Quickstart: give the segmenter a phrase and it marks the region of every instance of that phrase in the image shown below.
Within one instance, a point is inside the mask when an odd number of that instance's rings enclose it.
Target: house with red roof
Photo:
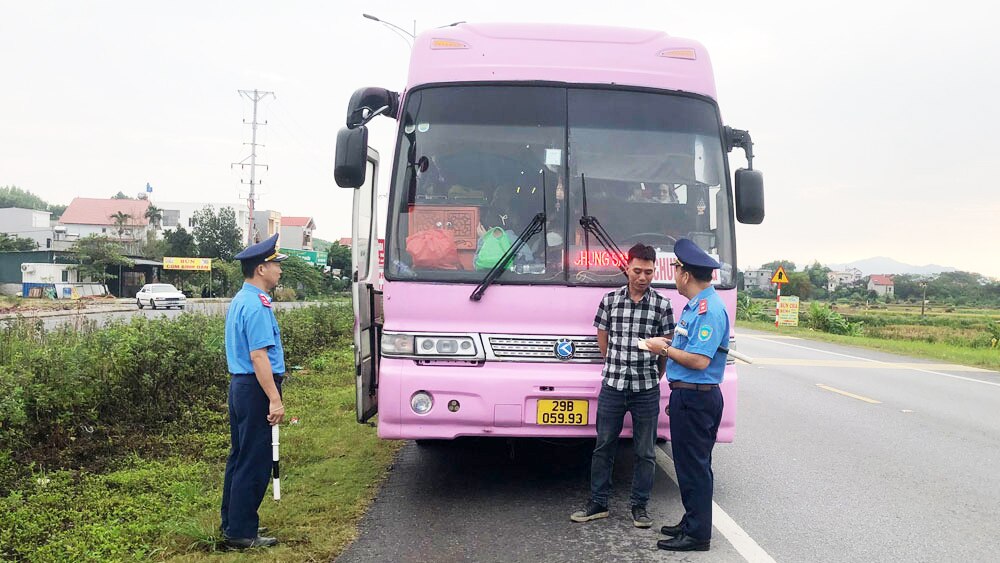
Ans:
[[[874,291],[881,297],[887,296],[892,297],[894,294],[894,286],[893,277],[890,275],[873,275],[869,275],[867,289],[870,291]]]
[[[145,215],[150,205],[149,200],[123,199],[102,199],[77,197],[73,199],[59,220],[59,224],[65,227],[68,236],[86,237],[90,235],[102,235],[125,243],[145,241],[150,227],[149,220]]]
[[[297,250],[305,250],[309,251],[313,250],[313,232],[316,228],[314,220],[310,217],[282,216],[280,227],[280,242],[281,248]]]

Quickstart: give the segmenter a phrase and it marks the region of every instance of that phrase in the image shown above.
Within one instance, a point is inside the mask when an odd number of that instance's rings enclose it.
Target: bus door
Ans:
[[[357,419],[359,423],[367,422],[377,411],[378,363],[382,321],[381,316],[381,296],[379,280],[377,223],[376,218],[378,153],[369,147],[367,155],[365,182],[354,190],[352,240],[352,295],[355,323],[353,335],[356,367]]]

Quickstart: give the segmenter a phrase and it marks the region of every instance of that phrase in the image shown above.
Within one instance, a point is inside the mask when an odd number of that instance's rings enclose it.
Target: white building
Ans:
[[[259,242],[281,232],[283,225],[283,219],[281,213],[273,210],[255,210],[254,215],[254,219],[255,241]]]
[[[316,227],[315,223],[311,217],[291,217],[287,216],[282,218],[280,242],[281,248],[312,251],[313,249],[313,232]]]
[[[766,291],[770,291],[772,287],[771,279],[775,271],[763,269],[755,269],[753,270],[747,270],[744,274],[744,285],[747,290],[753,288]]]
[[[50,223],[50,212],[23,208],[1,208],[0,213],[0,232],[14,237],[28,238],[34,240],[40,249],[47,249],[52,247],[53,231]]]
[[[827,273],[827,290],[832,292],[842,285],[849,285],[860,281],[863,277],[861,270],[854,268],[850,268],[844,271],[832,271]]]
[[[187,202],[154,202],[153,205],[160,209],[162,215],[161,226],[164,231],[170,231],[182,226],[186,231],[191,232],[195,225],[194,215],[206,207],[212,207],[214,213],[225,207],[233,208],[236,216],[236,220],[241,232],[241,243],[247,240],[249,224],[249,211],[245,200],[227,203]]]

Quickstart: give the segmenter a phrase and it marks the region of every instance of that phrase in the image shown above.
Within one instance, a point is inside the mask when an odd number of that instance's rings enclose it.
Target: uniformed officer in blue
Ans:
[[[662,338],[647,340],[648,349],[667,358],[666,375],[670,386],[669,409],[672,452],[685,514],[677,525],[661,527],[661,532],[672,538],[658,541],[657,546],[661,549],[676,551],[709,551],[712,528],[712,501],[714,481],[711,457],[723,411],[723,398],[720,388],[726,363],[726,354],[718,351],[720,345],[728,344],[730,328],[729,319],[725,306],[712,285],[712,272],[721,265],[689,239],[679,239],[675,245],[673,266],[678,292],[689,300],[680,315],[679,327],[685,329],[687,336],[676,333],[671,343]]]
[[[280,389],[285,367],[283,350],[279,329],[268,293],[277,286],[282,272],[280,262],[288,257],[277,251],[277,234],[244,250],[235,257],[240,260],[245,280],[241,289],[232,300],[226,317],[225,340],[228,368],[231,375],[228,401],[231,435],[231,449],[226,466],[221,511],[221,526],[225,545],[230,548],[268,547],[277,544],[276,538],[260,536],[258,509],[267,489],[271,468],[271,425],[282,423],[284,412]]]

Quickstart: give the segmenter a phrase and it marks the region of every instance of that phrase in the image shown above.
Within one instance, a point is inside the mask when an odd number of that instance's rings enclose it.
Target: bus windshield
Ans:
[[[718,113],[714,104],[702,98],[665,93],[592,87],[467,85],[427,87],[410,92],[401,113],[396,167],[391,190],[386,276],[392,280],[477,283],[539,212],[545,215],[544,228],[515,254],[495,284],[623,285],[625,279],[615,263],[620,259],[579,226],[584,213],[597,219],[623,253],[639,242],[656,247],[659,258],[655,283],[672,286],[672,271],[667,265],[677,238],[688,237],[724,264],[715,283],[728,287],[734,285],[733,231]]]

